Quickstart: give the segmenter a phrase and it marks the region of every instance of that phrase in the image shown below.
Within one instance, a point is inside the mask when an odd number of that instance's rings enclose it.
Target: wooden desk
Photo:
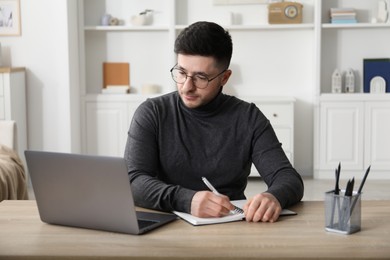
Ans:
[[[303,202],[291,209],[299,212],[297,216],[282,217],[277,223],[253,223],[239,222],[195,227],[181,220],[176,221],[144,235],[137,236],[90,230],[57,226],[46,224],[40,221],[35,201],[2,201],[0,205],[0,259],[24,258],[49,259],[55,258],[70,259],[93,259],[97,258],[108,259],[120,258],[153,259],[254,259],[266,258],[329,259],[341,258],[346,259],[390,259],[390,201],[362,201],[362,231],[351,235],[344,235],[329,233],[324,230],[324,211],[323,202]]]

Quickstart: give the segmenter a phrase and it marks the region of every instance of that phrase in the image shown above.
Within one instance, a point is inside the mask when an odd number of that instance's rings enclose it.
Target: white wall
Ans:
[[[69,38],[68,29],[68,7],[70,7],[69,17],[75,13],[73,6],[76,0],[67,1],[63,0],[20,0],[21,10],[21,36],[0,37],[3,55],[3,66],[26,67],[28,135],[28,143],[29,149],[60,151],[78,150],[77,144],[72,142],[72,138],[77,141],[79,134],[71,130],[74,125],[71,120],[71,116],[74,112],[72,103],[78,104],[77,99],[73,101],[73,97],[77,97],[78,81],[73,79],[78,77],[74,65],[79,64],[71,59],[77,53],[68,50],[76,48],[72,44],[75,39]],[[71,20],[69,24],[77,29]],[[78,118],[76,117],[76,128]]]

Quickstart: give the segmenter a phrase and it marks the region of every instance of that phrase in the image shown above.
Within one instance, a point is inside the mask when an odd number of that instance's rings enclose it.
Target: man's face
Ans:
[[[210,102],[219,92],[221,86],[225,85],[231,74],[229,69],[208,83],[207,87],[202,89],[196,87],[192,79],[192,77],[197,75],[211,79],[213,78],[222,72],[221,68],[217,68],[216,65],[215,59],[211,57],[198,56],[178,54],[178,58],[177,67],[184,73],[188,75],[187,80],[182,84],[177,84],[178,92],[185,106],[189,108],[197,108]]]

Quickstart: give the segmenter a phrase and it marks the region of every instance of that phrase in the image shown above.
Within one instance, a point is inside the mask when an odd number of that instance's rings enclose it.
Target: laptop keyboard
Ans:
[[[138,223],[139,229],[141,229],[145,227],[147,227],[156,223],[158,223],[158,221],[144,220],[138,219]]]

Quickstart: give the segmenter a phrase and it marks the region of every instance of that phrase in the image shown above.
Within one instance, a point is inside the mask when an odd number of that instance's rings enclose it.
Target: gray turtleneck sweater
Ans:
[[[221,93],[212,101],[206,105],[196,109],[187,108],[182,102],[177,92],[173,92],[162,96],[149,99],[142,103],[136,111],[129,129],[125,153],[131,185],[136,205],[143,207],[166,211],[176,210],[190,213],[191,201],[196,191],[208,190],[200,178],[205,175],[220,193],[227,195],[232,200],[245,199],[244,191],[247,184],[247,179],[253,162],[268,187],[267,191],[275,196],[283,208],[291,205],[300,201],[303,195],[303,183],[301,177],[292,166],[284,153],[269,121],[255,105]]]

